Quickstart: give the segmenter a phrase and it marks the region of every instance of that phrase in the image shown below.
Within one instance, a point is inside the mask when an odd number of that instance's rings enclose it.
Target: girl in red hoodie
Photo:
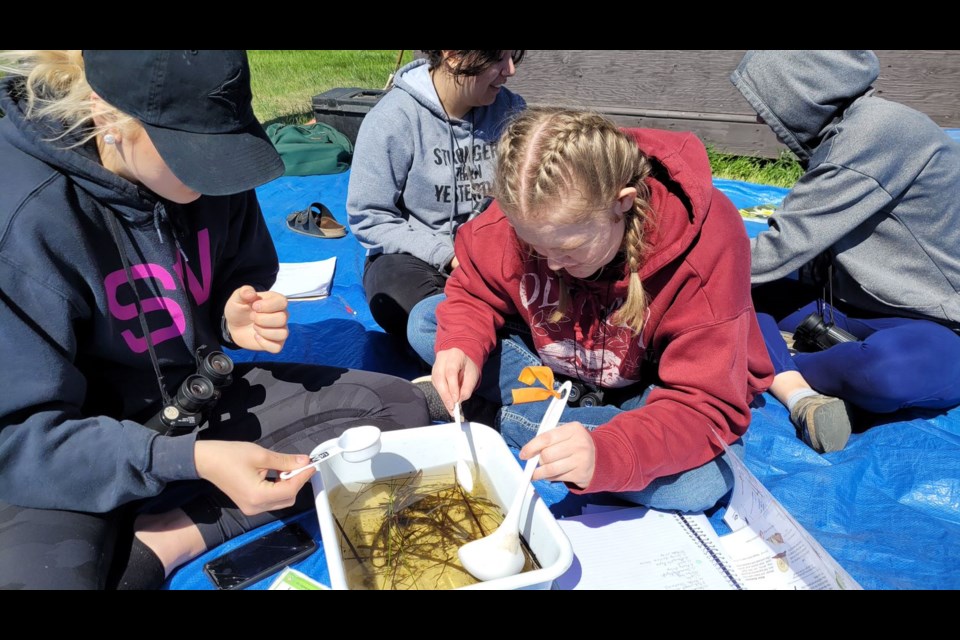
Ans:
[[[732,476],[719,439],[736,446],[750,422],[750,402],[771,383],[772,369],[750,301],[749,243],[740,216],[730,201],[713,187],[705,149],[693,134],[640,129],[624,131],[598,114],[561,110],[530,110],[514,121],[499,140],[494,204],[458,232],[455,247],[460,264],[441,295],[421,302],[412,315],[407,336],[423,358],[433,362],[432,381],[447,410],[475,393],[503,406],[496,421],[507,442],[521,448],[522,460],[540,454],[542,463],[533,478],[565,482],[573,492],[614,491],[631,501],[657,508],[699,511],[712,507],[731,487]],[[523,367],[541,364],[574,382],[580,392],[577,406],[567,406],[558,428],[534,438],[547,401],[515,404],[511,395]]]

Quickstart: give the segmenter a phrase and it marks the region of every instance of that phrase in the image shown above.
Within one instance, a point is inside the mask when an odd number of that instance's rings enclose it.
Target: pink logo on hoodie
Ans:
[[[179,255],[173,269],[176,275],[163,266],[153,263],[131,265],[131,274],[134,280],[154,279],[160,288],[170,291],[176,291],[178,282],[183,289],[189,292],[198,307],[209,299],[212,285],[212,265],[208,230],[204,229],[198,233],[198,250],[200,266],[200,279]],[[150,338],[154,345],[183,336],[186,329],[186,316],[181,306],[175,299],[163,296],[141,299],[144,314],[163,312],[170,318],[170,325],[151,331]],[[108,275],[104,282],[110,312],[113,317],[122,321],[134,320],[138,317],[134,293],[130,292],[125,270],[121,269]],[[147,339],[133,330],[127,329],[120,333],[128,347],[135,353],[144,353],[148,348]],[[120,303],[120,292],[122,288],[128,290],[122,295],[129,303]],[[135,327],[139,331],[139,322]]]

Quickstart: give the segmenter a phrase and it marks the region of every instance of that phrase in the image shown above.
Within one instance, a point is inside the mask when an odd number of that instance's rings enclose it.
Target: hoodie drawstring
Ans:
[[[449,140],[451,159],[451,170],[453,183],[453,192],[452,207],[449,219],[449,234],[452,240],[454,236],[454,220],[457,213],[458,204],[457,189],[455,143],[452,123],[447,118]]]
[[[164,406],[171,404],[171,398],[166,389],[159,362],[143,309],[143,305],[135,284],[129,259],[120,236],[119,224],[113,212],[107,211],[106,216],[112,235],[123,265],[127,281],[136,300],[136,308],[139,321],[145,340]],[[159,234],[159,225],[157,221],[158,206],[162,211],[162,206],[159,202],[154,209],[154,216],[155,226]]]
[[[178,235],[179,235],[173,227],[173,225],[162,202],[158,200],[155,205],[153,211],[153,216],[154,226],[161,244],[164,244],[163,235],[161,229],[161,221],[165,221],[171,230],[171,235],[174,241],[177,250],[183,258],[185,262],[189,263],[189,259],[179,242]]]
[[[159,200],[155,205],[153,211],[153,219],[154,227],[157,233],[160,244],[164,244],[164,241],[160,226],[161,219],[165,216],[165,209]]]
[[[453,204],[449,220],[451,240],[455,234],[455,218],[458,214],[458,192],[459,194],[457,175],[457,152],[462,150],[456,143],[451,121],[448,116],[446,121],[448,125],[448,131],[451,159],[451,166],[453,185]],[[470,143],[460,162],[461,168],[470,179],[470,193],[472,198],[475,193],[473,182],[473,171],[468,165],[468,160],[472,159],[474,144],[475,114],[472,108],[470,114]],[[475,206],[468,217],[486,208]]]

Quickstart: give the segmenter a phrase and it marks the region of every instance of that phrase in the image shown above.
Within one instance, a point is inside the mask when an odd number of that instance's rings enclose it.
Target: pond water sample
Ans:
[[[474,492],[466,493],[456,481],[453,465],[365,483],[338,486],[330,492],[331,511],[339,530],[339,540],[347,584],[353,590],[454,589],[479,582],[460,565],[457,552],[462,545],[492,533],[503,520],[505,513],[492,498],[487,479],[483,473],[475,473]],[[541,568],[521,536],[525,562],[523,572]]]

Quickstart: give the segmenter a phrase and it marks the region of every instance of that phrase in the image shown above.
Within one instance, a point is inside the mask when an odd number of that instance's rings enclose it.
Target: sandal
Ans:
[[[340,238],[346,236],[346,228],[335,219],[329,209],[320,202],[314,202],[306,209],[289,214],[286,219],[287,227],[298,233],[315,237],[330,239]]]

